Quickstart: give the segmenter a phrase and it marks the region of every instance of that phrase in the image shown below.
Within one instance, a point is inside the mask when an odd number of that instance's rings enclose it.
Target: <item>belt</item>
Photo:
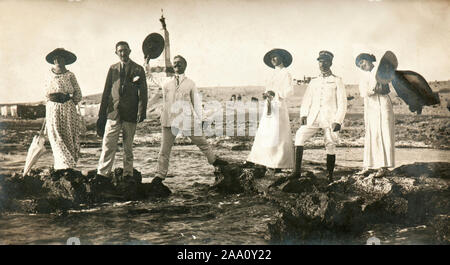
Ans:
[[[50,93],[48,97],[50,101],[58,103],[64,103],[71,99],[73,99],[72,98],[69,93],[52,93],[51,95]]]

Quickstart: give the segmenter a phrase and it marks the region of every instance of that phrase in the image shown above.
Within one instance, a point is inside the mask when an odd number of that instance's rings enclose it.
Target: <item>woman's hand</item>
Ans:
[[[331,128],[332,126],[332,131],[335,132],[340,131],[341,127],[341,124],[337,123],[332,123],[332,124]]]
[[[307,125],[307,117],[306,116],[302,116],[301,118],[300,125],[301,126]]]
[[[267,101],[271,101],[275,96],[275,93],[272,91],[268,91],[264,93],[263,94],[263,98],[269,100]]]

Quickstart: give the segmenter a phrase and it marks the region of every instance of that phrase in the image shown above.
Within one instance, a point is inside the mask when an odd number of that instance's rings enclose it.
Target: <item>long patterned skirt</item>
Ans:
[[[72,100],[70,100],[64,103],[48,102],[46,106],[46,114],[47,132],[50,144],[53,152],[54,160],[54,169],[56,170],[60,169],[75,168],[79,157],[80,147],[79,139],[80,129],[80,119],[75,106]]]

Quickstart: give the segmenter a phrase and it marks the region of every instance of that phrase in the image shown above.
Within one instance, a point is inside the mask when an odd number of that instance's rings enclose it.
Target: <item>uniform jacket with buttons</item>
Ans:
[[[327,77],[319,76],[311,80],[305,92],[300,109],[300,117],[307,116],[307,125],[312,125],[316,120],[320,111],[321,120],[326,123],[326,126],[331,126],[332,123],[338,123],[342,125],[347,109],[347,98],[344,84],[341,78],[332,74]]]

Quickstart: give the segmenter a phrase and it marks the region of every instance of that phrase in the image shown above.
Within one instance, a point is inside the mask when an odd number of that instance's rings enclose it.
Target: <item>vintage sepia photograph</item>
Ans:
[[[0,67],[0,245],[354,245],[450,245],[450,2],[444,0],[131,0],[0,0]],[[180,253],[179,259],[189,259],[188,253]]]

